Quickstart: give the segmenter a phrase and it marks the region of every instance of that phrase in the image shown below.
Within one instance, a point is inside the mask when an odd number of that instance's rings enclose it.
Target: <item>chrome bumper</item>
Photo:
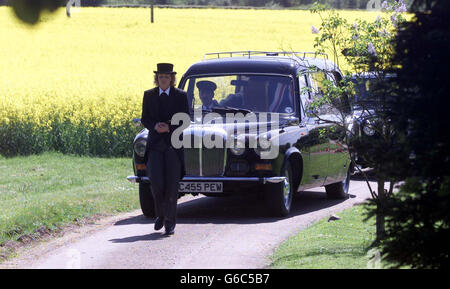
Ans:
[[[264,184],[269,183],[279,183],[285,181],[286,177],[277,177],[184,177],[181,181],[192,182],[251,182]],[[149,183],[151,182],[149,177],[128,176],[126,179],[132,183]]]

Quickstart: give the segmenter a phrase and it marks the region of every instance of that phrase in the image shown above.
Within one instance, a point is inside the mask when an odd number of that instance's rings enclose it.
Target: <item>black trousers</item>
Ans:
[[[178,190],[180,178],[181,164],[180,160],[174,149],[162,139],[154,148],[148,150],[148,162],[147,164],[148,172],[151,182],[151,188],[155,203],[155,215],[173,224],[176,224],[176,214],[178,195]]]

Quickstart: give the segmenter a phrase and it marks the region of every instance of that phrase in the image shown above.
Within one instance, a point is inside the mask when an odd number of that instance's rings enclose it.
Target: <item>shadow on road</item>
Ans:
[[[157,240],[165,238],[169,237],[168,236],[163,234],[164,233],[150,233],[152,234],[148,234],[139,236],[134,236],[122,238],[108,240],[111,242],[114,243],[132,243],[142,241],[150,241]]]
[[[266,207],[264,200],[255,195],[248,195],[225,197],[200,197],[178,204],[177,213],[177,224],[245,224],[266,223],[275,222],[285,218],[289,218],[332,207],[347,200],[344,199],[336,200],[327,199],[325,192],[311,191],[305,191],[294,196],[291,209],[291,213],[286,217],[282,218],[271,216]],[[122,220],[115,223],[116,226],[138,224],[153,224],[155,220],[146,218],[142,215],[137,216]],[[349,197],[356,197],[351,195]]]

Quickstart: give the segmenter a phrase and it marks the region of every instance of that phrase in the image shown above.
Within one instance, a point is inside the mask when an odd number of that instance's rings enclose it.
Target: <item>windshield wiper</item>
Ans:
[[[240,108],[231,107],[227,106],[219,107],[221,106],[214,106],[212,109],[213,112],[232,112],[239,113],[237,112],[248,113],[252,113],[252,111],[248,109]]]

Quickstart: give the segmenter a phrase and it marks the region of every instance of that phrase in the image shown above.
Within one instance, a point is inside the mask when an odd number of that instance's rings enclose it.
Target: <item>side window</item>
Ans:
[[[325,87],[323,81],[328,79],[326,73],[320,70],[309,73],[305,75],[307,83],[309,88],[308,99],[305,103],[305,107],[306,115],[310,117],[315,117],[323,115],[327,113],[327,105],[325,104],[316,109],[309,108],[310,103],[323,97],[324,95]]]
[[[333,81],[335,86],[339,86],[339,84],[342,79],[342,78],[341,74],[337,71],[331,71],[327,72],[327,78],[332,81]]]
[[[343,79],[343,78],[342,74],[336,71],[334,71],[333,74],[336,80],[337,84],[338,86],[339,84]]]
[[[315,97],[322,97],[324,94],[325,88],[323,84],[323,81],[327,79],[327,75],[322,71],[316,71],[318,72],[311,73],[310,76],[312,92]]]
[[[327,88],[323,81],[330,80],[335,87],[336,85],[336,76],[332,73],[319,70],[320,71],[314,72],[309,74],[309,78],[311,85],[312,96],[314,99],[318,99],[323,98]],[[317,110],[313,112],[321,118],[327,118],[323,116],[329,115],[338,114],[335,104],[336,104],[333,99],[331,103],[325,102],[317,108]]]
[[[307,81],[308,76],[305,74],[301,74],[298,79],[299,83],[300,95],[301,113],[301,117],[302,119],[309,115],[307,112],[309,104],[311,101],[311,96],[309,91],[308,90],[308,79]]]
[[[344,94],[341,99],[334,99],[332,103],[333,104],[332,113],[339,114],[339,110],[347,114],[351,112],[350,100],[349,99],[348,95]],[[327,72],[328,79],[333,82],[336,87],[342,85],[341,82],[343,78],[340,72],[336,71],[332,71],[328,73]]]
[[[193,79],[188,79],[183,88],[181,88],[187,91],[188,100],[188,104],[190,109],[191,114],[193,110],[194,98],[194,93],[195,81],[191,80]]]

